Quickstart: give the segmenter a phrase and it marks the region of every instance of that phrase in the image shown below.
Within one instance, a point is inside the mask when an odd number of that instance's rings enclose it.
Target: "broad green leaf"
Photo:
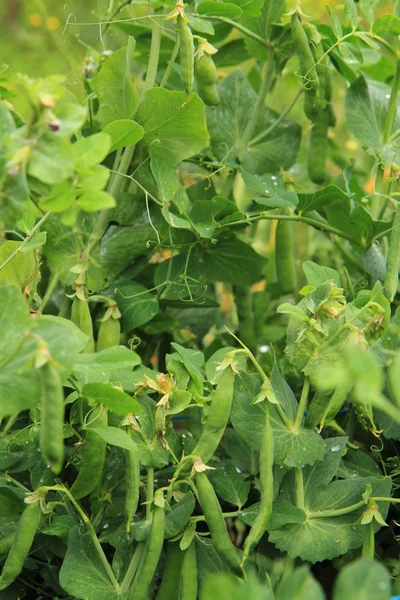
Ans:
[[[235,388],[231,416],[231,421],[234,428],[240,436],[254,451],[259,452],[261,447],[264,432],[265,414],[262,404],[251,404],[252,400],[259,394],[261,386],[261,379],[257,374],[250,375],[245,372],[242,376],[235,379]]]
[[[314,192],[299,193],[298,195],[299,203],[297,208],[299,213],[307,213],[315,210],[319,211],[326,205],[332,202],[345,198],[349,198],[349,195],[335,185],[329,185]]]
[[[373,24],[375,17],[375,12],[379,2],[379,0],[360,0],[360,2],[359,2],[361,10],[368,20],[370,24]]]
[[[174,342],[170,344],[177,352],[180,357],[182,362],[189,373],[192,379],[196,382],[196,386],[201,390],[202,390],[204,378],[201,369],[204,364],[204,356],[201,351],[189,349],[185,348],[179,344]]]
[[[261,274],[265,261],[252,247],[239,239],[235,235],[219,237],[217,243],[208,245],[204,258],[203,267],[206,277],[211,281],[220,281],[228,283],[233,283],[244,287],[252,284],[261,279]]]
[[[76,527],[71,530],[68,540],[68,549],[60,571],[60,583],[63,589],[69,594],[81,600],[126,600],[127,597],[116,591],[108,576],[100,559],[97,550],[88,534],[81,534],[78,528]]]
[[[55,107],[54,112],[55,116],[61,121],[61,127],[56,133],[57,136],[70,136],[80,129],[84,125],[88,111],[86,106],[82,106],[76,102],[69,99],[66,102],[63,98],[60,103]]]
[[[145,287],[138,283],[133,283],[119,287],[116,293],[116,297],[122,316],[123,327],[128,331],[140,327],[152,319],[159,312],[159,306],[157,296],[148,291]]]
[[[134,352],[123,346],[118,346],[103,350],[94,354],[80,354],[75,362],[73,371],[79,382],[83,385],[87,383],[109,383],[113,385],[121,384],[124,389],[132,390],[133,372],[133,368],[141,363],[140,357]]]
[[[198,153],[208,145],[208,135],[205,124],[204,104],[197,95],[193,95],[190,102],[186,102],[186,95],[182,92],[177,92],[159,88],[153,88],[145,92],[136,115],[136,120],[143,128],[145,133],[143,140],[151,150],[152,155],[156,154],[172,166]]]
[[[110,135],[111,139],[111,147],[109,150],[110,153],[120,148],[131,145],[134,145],[142,139],[144,133],[143,128],[134,121],[127,119],[121,119],[109,123],[102,131]]]
[[[269,136],[259,141],[251,142],[247,148],[241,148],[241,141],[248,122],[249,116],[255,108],[257,96],[245,75],[239,71],[234,71],[217,86],[221,102],[217,107],[207,110],[207,122],[211,138],[211,145],[217,159],[236,163],[240,162],[249,173],[262,175],[266,173],[272,173],[279,172],[281,168],[288,169],[296,159],[300,143],[301,131],[297,124],[288,120],[284,120],[276,126]],[[264,131],[278,118],[278,114],[265,108],[260,117],[256,132]]]
[[[380,128],[371,99],[367,83],[364,77],[359,77],[350,87],[347,92],[345,104],[347,121],[350,129],[355,136],[366,146],[373,148],[378,148],[380,141]]]
[[[271,518],[268,526],[270,530],[279,529],[283,526],[289,523],[304,523],[307,517],[304,510],[295,506],[283,499],[279,499],[274,503]]]
[[[29,311],[27,303],[22,293],[13,285],[2,284],[0,287],[0,304],[1,308],[0,315],[0,364],[4,364],[5,359],[13,354],[18,347],[28,327],[29,319]]]
[[[186,253],[173,256],[168,260],[162,262],[156,269],[154,276],[154,286],[161,288],[160,300],[184,299],[192,295],[192,297],[199,297],[204,289],[201,279],[201,268],[199,258],[196,252],[192,252],[189,258]]]
[[[39,374],[37,370],[21,371],[17,370],[19,367],[18,363],[10,362],[0,370],[0,413],[4,416],[18,413],[24,410],[29,410],[33,408],[40,402],[41,390]]]
[[[193,513],[195,506],[195,500],[192,492],[188,491],[181,499],[182,500],[171,506],[172,510],[166,514],[165,525],[165,530],[164,534],[166,539],[173,538],[183,531]]]
[[[223,370],[217,370],[219,366],[222,362],[226,355],[228,353],[236,349],[232,346],[228,346],[219,349],[210,357],[206,363],[205,368],[207,380],[212,384],[215,385],[219,382],[223,374]],[[241,361],[241,365],[244,371],[246,363],[245,357],[242,357],[245,359]],[[241,354],[237,354],[236,356],[240,361]]]
[[[365,271],[370,275],[373,286],[377,281],[384,281],[386,273],[386,259],[381,250],[378,244],[373,243],[368,249],[364,251],[363,256],[363,262]]]
[[[208,600],[216,598],[226,598],[230,600],[272,600],[273,598],[270,588],[267,583],[260,583],[260,581],[252,572],[245,581],[240,581],[231,574],[219,573],[215,573],[206,578],[204,583],[200,589],[200,600]],[[318,600],[311,597],[310,600]]]
[[[292,390],[286,381],[281,375],[277,361],[275,359],[271,376],[271,385],[276,398],[283,409],[286,415],[291,422],[295,421],[297,413],[298,405],[296,398]]]
[[[191,29],[192,29],[200,33],[204,33],[210,35],[214,35],[215,31],[212,23],[204,19],[199,18],[194,16],[188,13],[186,16],[189,22]]]
[[[116,120],[125,119],[132,119],[138,103],[138,94],[132,80],[130,65],[134,48],[134,42],[133,38],[129,38],[128,45],[115,52],[106,60],[98,74],[92,80],[91,85],[97,94],[100,106],[98,116],[103,127]]]
[[[90,213],[112,208],[116,206],[116,201],[112,195],[104,191],[94,190],[87,190],[79,197],[76,203],[83,210]]]
[[[232,461],[226,461],[220,466],[222,467],[211,472],[209,477],[219,497],[226,502],[232,504],[240,509],[246,504],[250,490],[251,484],[247,479],[246,475],[238,472],[235,465]]]
[[[84,385],[82,391],[83,395],[92,401],[104,404],[108,408],[119,415],[126,415],[130,413],[138,413],[141,409],[140,405],[136,399],[130,396],[118,388],[102,383],[89,383]]]
[[[298,203],[298,197],[296,192],[287,191],[281,178],[274,175],[253,175],[242,168],[241,172],[243,179],[248,188],[261,194],[261,197],[258,196],[252,199],[259,204],[271,208],[288,208],[294,210]]]
[[[91,168],[102,162],[109,152],[111,152],[110,148],[112,140],[109,134],[101,132],[85,137],[81,137],[73,146],[75,162],[74,167],[77,171],[90,169]]]
[[[341,280],[338,271],[329,267],[319,265],[311,261],[305,261],[303,264],[303,268],[308,284],[317,287],[327,281],[332,280],[339,287],[341,287]]]
[[[380,36],[386,34],[388,34],[396,36],[400,35],[400,18],[393,14],[384,14],[377,19],[374,23],[372,29],[373,33]]]
[[[7,240],[4,244],[0,246],[0,266],[16,251],[18,251],[14,257],[0,270],[0,282],[15,284],[23,292],[33,281],[35,276],[36,268],[35,260],[33,251],[22,253],[18,250],[22,242]]]
[[[274,445],[275,455],[274,459],[276,464],[282,465],[291,468],[301,468],[305,465],[312,465],[317,461],[322,460],[324,453],[323,438],[314,430],[307,429],[302,427],[297,431],[288,429],[276,412],[271,412],[271,417],[274,440]]]
[[[391,576],[383,564],[371,559],[361,558],[343,567],[340,572],[335,582],[333,600],[390,600]]]
[[[294,570],[289,576],[284,578],[279,584],[276,595],[276,600],[325,600],[325,594],[320,584],[315,579],[310,572],[309,567],[305,565]]]
[[[17,227],[26,234],[29,233],[35,224],[36,220],[37,208],[33,202],[29,201],[26,209],[17,222]]]
[[[359,18],[356,5],[354,1],[355,0],[346,0],[345,5],[345,13],[348,19],[353,30],[354,30],[358,27]]]
[[[39,144],[33,148],[30,160],[28,166],[28,174],[42,182],[53,185],[65,180],[70,175],[73,170],[74,164],[74,156],[73,145],[67,140],[63,138],[55,138],[48,136],[43,136],[40,140]]]
[[[243,14],[243,10],[237,5],[226,2],[219,2],[215,0],[203,0],[197,7],[198,14],[203,15],[221,17],[233,18],[242,14]]]
[[[115,446],[128,450],[135,450],[135,445],[130,436],[123,430],[116,427],[88,427],[87,429],[97,434],[105,441],[109,444]]]
[[[181,214],[186,215],[189,208],[189,200],[181,182],[180,181],[176,169],[166,162],[164,157],[156,152],[150,152],[151,156],[151,171],[156,181],[161,200],[169,206],[171,200],[181,213]],[[167,221],[168,222],[167,216],[163,213]],[[165,204],[163,210],[167,208]]]
[[[108,168],[103,165],[96,165],[92,168],[84,171],[79,171],[77,180],[79,187],[84,189],[97,190],[102,190],[106,185],[108,181],[110,176],[110,172]]]
[[[338,17],[333,10],[329,5],[325,5],[329,13],[330,17],[331,24],[332,30],[338,40],[342,38],[343,32],[342,27],[340,21]]]
[[[64,181],[53,186],[51,190],[50,196],[46,197],[39,203],[42,210],[55,212],[62,212],[72,206],[76,198],[76,191],[71,181]]]
[[[234,461],[237,468],[243,473],[258,473],[259,463],[259,453],[251,448],[247,442],[242,438],[239,435],[235,429],[231,428],[227,428],[224,435],[224,449],[228,456],[230,456]]]

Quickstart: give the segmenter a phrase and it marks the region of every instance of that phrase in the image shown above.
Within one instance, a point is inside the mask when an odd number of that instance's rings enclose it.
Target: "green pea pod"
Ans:
[[[145,551],[134,579],[131,592],[128,596],[128,600],[148,600],[149,596],[148,589],[153,580],[159,560],[163,545],[164,537],[165,515],[164,508],[154,505],[150,530],[149,537],[146,543]]]
[[[384,286],[385,294],[389,301],[389,302],[393,302],[397,292],[398,288],[400,261],[400,208],[397,208],[393,222],[393,226],[390,237],[389,249],[387,261],[387,268]]]
[[[107,443],[98,435],[92,429],[98,428],[107,427],[108,423],[107,409],[102,405],[98,405],[91,414],[91,424],[86,433],[85,441],[82,454],[82,460],[78,475],[71,488],[70,492],[76,499],[80,499],[90,494],[97,486],[101,478],[105,461]]]
[[[15,532],[12,533],[5,536],[0,539],[0,555],[8,553],[10,549],[11,548],[15,538]]]
[[[195,540],[193,540],[190,546],[184,553],[180,582],[180,587],[179,600],[196,600],[198,591],[197,564]]]
[[[255,323],[253,305],[253,296],[249,287],[235,286],[233,288],[239,326],[239,336],[241,340],[251,351],[255,352],[257,348],[256,330]]]
[[[40,436],[39,440],[40,446],[44,460],[49,464],[54,473],[59,474],[63,466],[64,454],[63,429],[64,427],[64,397],[62,384],[58,370],[51,363],[47,363],[40,368],[41,386],[41,413]]]
[[[338,412],[342,407],[348,396],[353,386],[353,382],[345,382],[342,384],[338,385],[336,389],[330,399],[326,407],[320,422],[320,429],[328,422],[335,418]]]
[[[94,353],[94,348],[93,325],[90,311],[88,303],[86,300],[81,300],[77,295],[73,301],[71,309],[71,321],[80,328],[83,333],[89,337],[86,347],[81,351],[84,353]]]
[[[295,47],[299,62],[300,74],[305,80],[304,107],[304,112],[309,119],[313,121],[318,111],[317,105],[318,78],[313,55],[311,51],[310,44],[299,17],[295,12],[292,17],[291,29],[293,42]]]
[[[213,60],[211,56],[205,52],[195,63],[194,68],[197,84],[197,93],[206,105],[211,106],[215,106],[219,104],[219,97],[216,85],[216,68]]]
[[[317,119],[316,119],[311,131],[308,155],[308,173],[312,182],[318,184],[324,184],[326,177],[326,169],[325,169],[328,150],[328,133],[330,118],[330,114],[328,109],[325,109],[320,112]]]
[[[244,544],[243,563],[251,550],[259,541],[266,530],[272,513],[273,493],[273,474],[274,452],[274,444],[273,433],[270,420],[270,409],[269,402],[266,400],[265,409],[265,422],[263,438],[260,454],[260,477],[261,499],[258,513]]]
[[[199,456],[206,464],[214,454],[219,444],[228,422],[232,404],[234,385],[234,380],[235,374],[229,366],[224,372],[212,396],[211,404],[206,422],[199,439],[192,452],[193,456]]]
[[[361,557],[374,560],[375,556],[375,534],[374,519],[372,519],[365,528],[367,529],[366,534],[362,548]]]
[[[97,343],[96,349],[98,352],[107,348],[119,345],[120,341],[121,326],[120,325],[120,319],[114,319],[112,316],[105,321],[102,321],[100,325],[98,334]]]
[[[275,260],[278,280],[282,293],[287,294],[294,293],[296,289],[296,280],[294,254],[294,247],[292,223],[286,220],[279,220],[276,231]]]
[[[180,14],[177,17],[177,30],[179,39],[180,51],[181,76],[182,84],[186,93],[187,100],[190,100],[193,91],[194,81],[194,47],[193,36],[190,28],[187,24],[185,17]]]
[[[179,542],[168,542],[167,544],[166,557],[161,585],[155,600],[179,600],[179,586],[178,584],[183,560],[185,553],[180,549]]]
[[[22,571],[23,565],[32,545],[36,533],[40,523],[41,513],[40,502],[35,502],[26,506],[22,514],[16,530],[15,537],[11,547],[0,577],[0,590],[3,590],[12,584]]]
[[[195,477],[195,481],[198,493],[198,498],[211,534],[213,545],[220,556],[231,568],[238,576],[243,577],[243,572],[240,557],[238,551],[232,542],[227,531],[225,522],[217,496],[212,485],[204,472],[198,472]]]
[[[126,475],[125,479],[126,487],[125,510],[126,524],[126,529],[128,536],[130,532],[130,525],[133,518],[136,513],[139,501],[140,477],[140,466],[138,450],[132,439],[132,442],[135,447],[126,451],[125,455],[126,459]]]

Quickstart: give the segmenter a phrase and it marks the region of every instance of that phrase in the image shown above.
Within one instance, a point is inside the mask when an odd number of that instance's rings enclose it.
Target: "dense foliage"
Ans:
[[[190,5],[149,2],[98,3],[99,13],[80,24],[70,13],[65,29],[89,27],[91,41],[75,82],[59,74],[37,78],[4,69],[0,77],[0,322],[0,598],[74,598],[82,600],[204,600],[214,598],[285,600],[387,600],[400,589],[398,554],[398,508],[400,416],[400,321],[398,282],[400,259],[400,101],[400,3],[382,15],[378,0],[346,0],[343,14],[328,8],[329,25],[306,14],[298,2],[279,0],[206,0]]]

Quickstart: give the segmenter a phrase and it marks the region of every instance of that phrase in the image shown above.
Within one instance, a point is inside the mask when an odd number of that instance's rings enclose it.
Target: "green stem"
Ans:
[[[306,376],[304,380],[303,386],[299,403],[295,421],[294,425],[294,429],[297,431],[300,429],[305,410],[306,410],[308,401],[308,397],[310,386],[310,379]]]
[[[270,46],[268,49],[268,54],[267,63],[266,63],[260,89],[255,106],[252,110],[251,115],[244,132],[239,143],[239,147],[243,149],[247,148],[250,140],[256,128],[259,124],[260,118],[265,106],[265,100],[271,88],[273,79],[272,76],[274,67],[275,55],[273,50]]]
[[[42,314],[59,280],[60,273],[56,271],[56,272],[52,273],[44,296],[42,302],[40,306],[40,314]]]
[[[135,551],[132,558],[125,575],[121,584],[121,592],[126,593],[130,586],[136,573],[137,569],[142,558],[145,547],[145,542],[139,542],[136,547]]]
[[[163,89],[166,85],[177,57],[179,49],[179,38],[177,35],[175,44],[168,64],[165,72],[162,79],[159,87]]]
[[[304,91],[304,88],[300,88],[297,92],[293,100],[279,116],[266,130],[262,132],[258,135],[250,140],[248,146],[250,147],[260,142],[271,134],[287,116],[295,105],[297,101]]]
[[[216,20],[227,24],[235,28],[240,31],[245,35],[255,40],[260,43],[260,44],[269,48],[269,43],[259,35],[240,24],[228,18],[224,17],[211,16],[201,15],[196,14],[197,17],[202,18]]]
[[[260,213],[256,215],[249,215],[246,219],[242,219],[221,225],[218,229],[222,229],[226,227],[232,227],[233,225],[244,224],[266,219],[273,220],[286,220],[306,223],[318,230],[334,234],[344,239],[346,239],[358,246],[360,246],[360,240],[327,224],[318,221],[301,215],[283,215],[267,213]]]
[[[28,234],[18,247],[0,266],[0,271],[23,249],[32,238],[38,230],[49,217],[51,213],[50,210],[40,219]]]
[[[307,519],[330,518],[345,515],[355,511],[362,507],[366,506],[367,502],[363,500],[359,502],[344,508],[334,510],[314,511],[307,512]]]
[[[304,492],[303,475],[303,471],[299,468],[294,469],[295,479],[295,490],[296,506],[304,510]]]
[[[146,499],[146,520],[149,521],[151,520],[151,515],[152,513],[151,506],[154,496],[154,468],[149,467],[147,470],[147,476]]]
[[[124,176],[128,170],[135,150],[135,146],[127,146],[122,156],[118,171],[110,183],[108,191],[115,199],[117,199],[124,183]],[[113,209],[106,209],[101,211],[94,226],[93,230],[90,236],[88,244],[85,251],[85,258],[88,260],[90,253],[94,247],[101,239],[108,224],[110,215]]]
[[[89,534],[95,547],[99,557],[110,580],[114,588],[118,593],[121,590],[117,580],[107,559],[93,527],[89,519],[70,492],[64,485],[57,485],[49,488],[54,490],[63,492],[74,506],[86,527]]]
[[[236,517],[241,514],[242,510],[237,510],[239,511],[228,512],[222,513],[223,518],[227,519]],[[193,522],[206,521],[206,518],[203,514],[199,516],[192,517],[189,519]]]
[[[157,74],[159,58],[161,38],[161,26],[155,21],[153,21],[152,33],[150,51],[147,72],[146,77],[144,83],[143,91],[145,92],[150,89],[154,86]]]

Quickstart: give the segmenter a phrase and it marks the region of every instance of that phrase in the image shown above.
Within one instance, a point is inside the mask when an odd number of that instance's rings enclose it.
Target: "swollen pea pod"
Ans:
[[[319,83],[313,55],[311,51],[309,40],[305,32],[298,14],[294,13],[292,17],[291,28],[293,42],[298,56],[301,77],[306,80],[304,98],[304,112],[309,119],[313,121],[318,111],[316,106],[318,98],[317,94]]]
[[[285,294],[290,294],[295,292],[296,288],[295,259],[294,261],[294,244],[292,223],[286,220],[279,220],[276,231],[275,257],[275,261],[278,280],[281,290]]]
[[[39,527],[41,516],[41,510],[39,501],[30,503],[25,507],[18,524],[14,539],[7,558],[2,570],[0,578],[0,590],[3,590],[12,584],[15,579],[20,575],[25,561],[31,548],[34,538]]]
[[[311,131],[308,155],[308,173],[312,182],[318,184],[323,184],[326,177],[326,162],[328,151],[328,133],[331,116],[328,107],[319,112],[318,116],[315,121]]]
[[[257,544],[266,530],[272,513],[273,495],[273,474],[274,452],[274,446],[273,433],[270,420],[270,409],[269,402],[266,400],[265,409],[265,422],[264,431],[260,456],[260,478],[261,498],[259,510],[255,520],[245,541],[242,564],[243,564],[252,548]]]
[[[219,444],[228,422],[232,404],[234,387],[234,380],[235,374],[231,368],[227,367],[222,376],[216,388],[212,394],[212,399],[211,404],[206,422],[199,439],[191,454],[195,456],[199,456],[204,463],[207,463],[214,454]]]
[[[84,353],[94,353],[94,348],[93,325],[88,302],[75,295],[71,309],[71,321],[80,328],[83,333],[89,337],[87,344],[82,351]]]
[[[229,536],[219,502],[213,487],[207,476],[204,472],[198,472],[195,477],[195,481],[197,489],[199,501],[208,525],[214,547],[222,559],[231,567],[232,571],[240,577],[243,577],[243,572],[239,552],[233,544]]]
[[[204,52],[201,57],[196,60],[194,67],[197,84],[197,93],[206,105],[210,106],[214,106],[218,105],[220,101],[216,85],[216,68],[213,60],[209,53]]]
[[[179,542],[168,542],[167,546],[166,557],[163,574],[162,581],[157,595],[155,600],[179,600],[179,586],[178,584],[183,560],[185,553],[180,549]]]
[[[39,439],[40,447],[44,460],[48,463],[54,473],[59,474],[63,466],[64,454],[63,429],[64,427],[64,397],[62,383],[57,368],[49,362],[40,367],[41,397],[40,405],[41,409],[40,438]]]
[[[85,441],[82,454],[82,460],[78,475],[70,490],[71,494],[78,500],[90,494],[97,486],[101,478],[105,461],[107,444],[93,429],[107,427],[108,423],[107,409],[102,405],[98,405],[93,411],[91,415],[91,424],[86,433]]]
[[[393,302],[397,292],[398,288],[400,261],[400,208],[397,208],[393,222],[393,228],[391,232],[390,239],[386,274],[384,286],[385,294],[389,301],[389,302]]]
[[[186,93],[187,99],[186,101],[190,101],[193,90],[194,82],[194,47],[193,36],[190,28],[187,24],[187,18],[180,12],[177,16],[177,31],[179,39],[180,51],[181,76],[182,84]]]
[[[96,349],[98,352],[107,348],[119,345],[121,332],[120,319],[116,319],[111,316],[111,317],[106,320],[101,322],[99,329]]]
[[[128,600],[147,600],[149,596],[148,588],[153,580],[158,564],[163,545],[164,537],[165,515],[164,508],[154,503],[151,526],[148,540],[147,540],[144,553],[137,572],[135,576],[130,594],[128,594]]]
[[[180,582],[179,600],[196,600],[198,591],[197,568],[196,547],[194,539],[188,548],[184,553],[184,556],[182,566]]]
[[[137,510],[139,500],[140,478],[140,470],[139,453],[135,443],[131,440],[134,447],[126,451],[125,457],[126,459],[126,474],[125,478],[126,488],[125,509],[126,527],[126,531],[129,536],[130,532],[130,528],[131,522]]]
[[[324,427],[325,423],[326,423],[334,419],[338,412],[342,407],[346,400],[354,384],[351,382],[345,382],[338,385],[331,397],[326,407],[323,415],[320,422],[320,428]]]
[[[233,286],[233,289],[237,314],[239,325],[239,336],[242,342],[252,351],[256,351],[257,347],[256,331],[253,306],[253,296],[249,287]]]

